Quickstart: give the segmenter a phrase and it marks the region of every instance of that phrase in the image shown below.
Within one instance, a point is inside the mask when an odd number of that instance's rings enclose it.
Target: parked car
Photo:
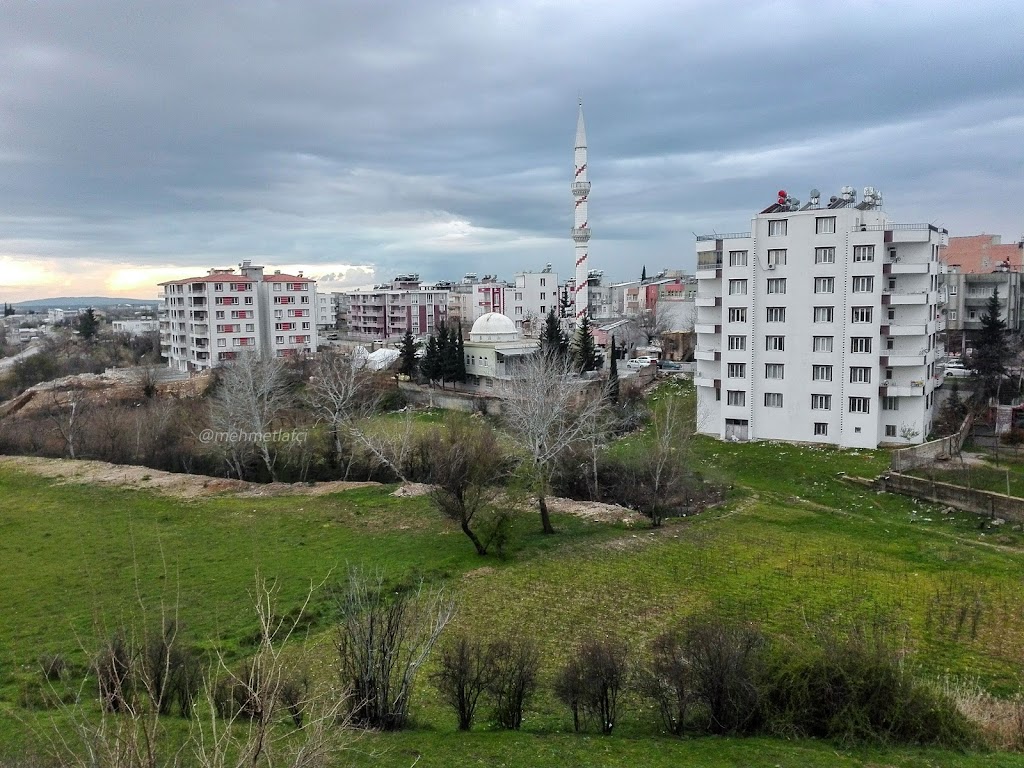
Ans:
[[[678,362],[670,360],[662,360],[657,360],[657,365],[660,370],[681,370],[683,366]]]
[[[953,361],[948,361],[944,366],[944,373],[946,377],[968,377],[974,374],[972,369],[965,367],[963,363],[955,360]]]
[[[656,358],[646,357],[640,357],[629,359],[626,364],[627,369],[634,370],[639,370],[657,362]]]

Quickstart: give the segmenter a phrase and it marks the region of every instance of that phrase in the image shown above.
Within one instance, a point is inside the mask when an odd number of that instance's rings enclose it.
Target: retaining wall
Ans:
[[[903,472],[931,462],[940,457],[949,457],[958,454],[971,431],[973,424],[973,415],[968,415],[955,434],[946,437],[893,451],[890,464],[891,469],[895,472]]]
[[[1015,522],[1024,522],[1024,499],[993,492],[971,489],[959,486],[893,472],[878,478],[876,485],[882,490],[931,501],[974,513]]]
[[[467,392],[462,392],[451,390],[446,391],[436,388],[425,387],[406,382],[399,382],[399,388],[407,400],[416,405],[471,413],[483,411],[489,415],[500,415],[501,409],[501,403],[499,398]]]

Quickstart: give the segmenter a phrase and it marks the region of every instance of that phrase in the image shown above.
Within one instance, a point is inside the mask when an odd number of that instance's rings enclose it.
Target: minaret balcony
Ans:
[[[589,193],[591,188],[591,184],[588,180],[583,182],[574,182],[572,185],[572,194],[576,197],[586,197]]]
[[[589,241],[591,234],[591,229],[588,227],[576,227],[571,230],[571,235],[574,241],[578,243],[583,243]]]

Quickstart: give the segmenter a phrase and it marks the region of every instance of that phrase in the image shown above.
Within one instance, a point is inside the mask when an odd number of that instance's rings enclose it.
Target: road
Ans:
[[[22,351],[10,357],[0,358],[0,372],[5,372],[22,360],[26,359],[42,351],[42,343],[37,341],[31,343]]]

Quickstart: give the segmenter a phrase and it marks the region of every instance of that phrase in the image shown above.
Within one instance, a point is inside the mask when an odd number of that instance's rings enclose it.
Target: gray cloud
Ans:
[[[941,221],[956,235],[985,230],[1015,237],[1020,227],[1023,96],[1018,45],[1019,12],[1014,4],[757,2],[739,7],[711,2],[330,2],[98,0],[90,3],[7,0],[0,33],[0,255],[159,266],[225,264],[252,256],[273,263],[369,265],[381,279],[396,271],[417,271],[429,278],[456,277],[463,271],[511,273],[551,262],[564,273],[572,268],[570,181],[576,94],[585,95],[590,145],[592,262],[617,278],[650,266],[692,266],[691,230],[737,230],[783,186],[804,198],[808,189],[871,184],[884,190],[890,214],[905,220]]]

